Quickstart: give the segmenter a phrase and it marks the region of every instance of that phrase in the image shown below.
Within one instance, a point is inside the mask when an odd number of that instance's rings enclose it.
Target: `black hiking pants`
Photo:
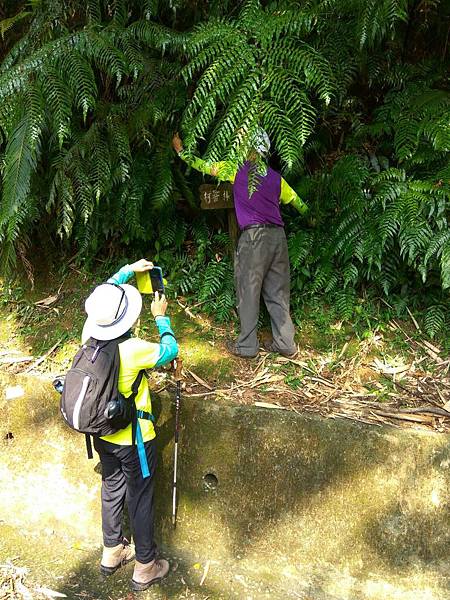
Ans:
[[[144,564],[151,562],[155,557],[157,549],[154,539],[154,476],[156,465],[156,441],[152,440],[144,443],[150,472],[150,477],[143,479],[136,446],[123,446],[107,442],[99,438],[94,438],[94,446],[100,457],[102,468],[102,488],[101,493],[103,542],[105,547],[113,547],[123,542],[123,514],[125,499],[127,502],[136,553],[136,560]]]

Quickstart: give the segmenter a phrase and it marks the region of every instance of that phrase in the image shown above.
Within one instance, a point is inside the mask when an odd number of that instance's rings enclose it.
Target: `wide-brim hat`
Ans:
[[[128,331],[135,323],[139,317],[142,307],[142,298],[140,293],[134,286],[126,284],[120,285],[109,283],[98,285],[84,303],[88,316],[83,328],[82,337],[83,344],[90,337],[100,340],[111,340],[119,337]]]

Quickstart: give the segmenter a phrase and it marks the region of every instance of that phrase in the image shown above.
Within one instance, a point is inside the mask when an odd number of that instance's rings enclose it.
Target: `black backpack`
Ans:
[[[137,418],[154,420],[153,415],[147,412],[136,409],[135,400],[144,372],[140,371],[132,386],[132,392],[130,396],[126,397],[118,391],[118,379],[120,360],[118,345],[129,336],[124,336],[112,340],[102,341],[91,338],[82,346],[74,358],[72,365],[65,377],[60,403],[60,409],[64,420],[69,427],[86,435],[86,442],[88,457],[92,458],[92,446],[90,436],[103,436],[112,434],[132,424],[132,442],[134,446],[137,436],[139,444],[142,438]],[[144,477],[145,467],[141,461],[141,465]],[[141,459],[141,448],[137,449]]]

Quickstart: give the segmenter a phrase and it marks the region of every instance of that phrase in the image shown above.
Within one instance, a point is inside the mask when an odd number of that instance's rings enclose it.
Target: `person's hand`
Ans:
[[[154,317],[160,316],[164,316],[168,305],[165,295],[163,294],[160,296],[157,290],[154,295],[154,298],[151,304],[151,311]]]
[[[145,272],[150,270],[155,266],[152,262],[147,260],[143,258],[130,265],[129,266],[131,270],[136,273],[139,272]]]
[[[178,132],[173,136],[172,143],[173,147],[175,151],[179,154],[183,150],[183,146],[182,141],[178,133]]]

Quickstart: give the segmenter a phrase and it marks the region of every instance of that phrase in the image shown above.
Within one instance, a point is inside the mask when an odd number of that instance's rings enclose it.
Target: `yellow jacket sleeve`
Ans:
[[[280,202],[284,204],[291,204],[296,210],[302,214],[304,214],[308,211],[308,207],[293,189],[289,185],[282,177],[281,182]]]
[[[182,160],[191,167],[200,172],[216,177],[221,181],[228,181],[233,183],[237,172],[236,166],[230,162],[226,161],[222,161],[213,163],[210,163],[194,156],[192,159],[188,159],[182,151],[178,154]]]

